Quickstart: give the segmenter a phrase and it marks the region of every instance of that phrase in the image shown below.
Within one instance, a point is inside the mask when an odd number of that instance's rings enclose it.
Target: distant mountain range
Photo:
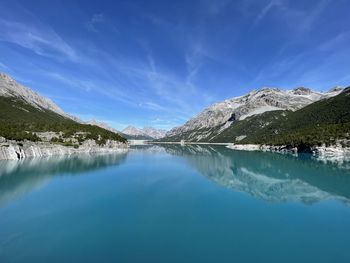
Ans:
[[[314,91],[303,87],[290,90],[282,90],[275,88],[264,88],[260,90],[251,92],[246,95],[226,100],[208,107],[197,116],[189,120],[182,126],[171,129],[161,141],[178,141],[183,140],[193,142],[221,142],[245,144],[249,143],[264,144],[288,144],[296,146],[305,144],[312,145],[324,143],[331,144],[337,141],[349,139],[350,123],[350,88],[336,87],[324,93]]]
[[[164,137],[165,136],[167,132],[166,130],[158,129],[151,127],[138,128],[133,126],[128,126],[128,127],[124,129],[121,133],[125,138],[130,139],[149,140],[159,139]]]

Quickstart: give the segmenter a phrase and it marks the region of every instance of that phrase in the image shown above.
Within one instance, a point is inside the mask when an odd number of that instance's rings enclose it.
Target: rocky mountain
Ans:
[[[9,76],[4,73],[0,72],[0,96],[7,97],[18,98],[22,100],[28,104],[40,110],[41,109],[49,110],[59,115],[72,119],[77,120],[77,118],[73,117],[66,113],[57,105],[51,100],[47,98],[40,95],[34,91],[29,88],[22,86]]]
[[[108,130],[115,133],[121,134],[121,132],[120,132],[114,128],[108,125],[107,123],[103,122],[93,119],[92,120],[84,122],[83,123],[91,125],[93,125],[97,126],[106,130]]]
[[[52,101],[40,95],[32,90],[21,85],[5,74],[0,73],[0,159],[19,159],[31,156],[44,156],[60,154],[68,154],[86,152],[96,152],[113,151],[118,149],[127,147],[126,139],[121,136],[117,133],[108,129],[95,125],[87,124],[75,120],[75,118],[67,114]]]
[[[128,127],[123,130],[122,129],[122,134],[127,135],[125,136],[129,139],[143,139],[147,140],[160,139],[164,137],[167,132],[166,130],[158,129],[151,127],[138,128],[133,126],[128,126]]]
[[[317,92],[307,88],[301,87],[291,90],[283,90],[276,88],[263,88],[259,90],[255,90],[243,96],[232,98],[215,104],[207,108],[197,116],[189,120],[182,126],[174,128],[167,133],[164,139],[169,141],[173,139],[177,141],[181,139],[192,141],[209,141],[212,137],[217,135],[227,129],[233,124],[239,121],[242,121],[249,117],[259,115],[266,112],[287,111],[295,111],[315,102],[320,100],[338,95],[343,89],[339,87],[334,88],[325,93]]]
[[[274,117],[259,128],[251,130],[254,131],[240,141],[243,143],[265,144],[282,145],[289,145],[298,147],[299,150],[303,150],[303,146],[309,148],[313,146],[324,144],[329,145],[341,144],[346,147],[350,147],[350,87],[342,90],[338,95],[317,101],[296,111],[288,111],[281,114],[277,115],[278,112],[274,112]],[[257,122],[257,118],[250,118],[250,122]],[[226,130],[232,132],[233,126]],[[267,117],[265,112],[265,118]],[[270,118],[272,113],[271,111]]]

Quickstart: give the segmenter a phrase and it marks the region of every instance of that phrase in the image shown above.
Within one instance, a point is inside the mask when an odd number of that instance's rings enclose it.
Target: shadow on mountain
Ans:
[[[168,153],[186,158],[189,164],[195,168],[202,174],[218,184],[237,191],[245,192],[255,197],[268,201],[277,202],[294,201],[308,203],[314,203],[322,200],[331,199],[335,199],[340,200],[346,203],[350,202],[350,170],[334,164],[326,164],[312,159],[311,155],[305,154],[297,157],[275,153],[240,151],[234,151],[223,146],[212,146],[190,145],[186,146],[174,145],[165,145],[163,146]]]
[[[43,185],[51,180],[55,176],[72,176],[109,167],[112,166],[120,165],[126,161],[127,152],[123,153],[111,154],[100,154],[92,155],[86,154],[70,156],[56,156],[48,158],[39,158],[25,159],[21,161],[0,161],[0,205],[3,205],[10,201],[15,199]]]

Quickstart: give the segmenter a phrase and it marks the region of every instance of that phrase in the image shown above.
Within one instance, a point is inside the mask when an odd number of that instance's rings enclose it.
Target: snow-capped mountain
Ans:
[[[311,89],[300,87],[292,90],[283,90],[276,88],[263,88],[259,90],[254,90],[244,96],[236,97],[215,104],[207,108],[198,115],[188,121],[182,126],[176,127],[169,131],[165,136],[175,136],[185,133],[189,133],[194,130],[204,129],[224,125],[223,129],[228,128],[231,124],[237,120],[243,120],[250,116],[260,114],[268,111],[283,110],[289,110],[294,111],[302,108],[316,101],[338,95],[343,89],[339,87],[334,88],[329,91],[324,93],[311,90]]]
[[[21,99],[38,109],[43,109],[52,111],[64,117],[72,119],[76,121],[77,119],[67,114],[57,105],[51,100],[45,97],[40,95],[32,90],[19,84],[13,79],[4,73],[0,73],[0,96],[9,97],[16,97]]]
[[[123,130],[122,133],[129,136],[136,138],[145,139],[159,139],[164,137],[167,132],[166,130],[158,129],[151,127],[138,128],[133,126],[129,126]]]

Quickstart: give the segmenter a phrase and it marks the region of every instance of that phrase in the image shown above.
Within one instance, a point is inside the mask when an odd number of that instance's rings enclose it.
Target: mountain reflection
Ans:
[[[336,199],[348,203],[350,200],[350,173],[348,169],[344,169],[334,164],[327,164],[313,160],[310,155],[306,155],[297,157],[273,153],[238,151],[234,151],[223,146],[212,146],[188,145],[184,147],[179,145],[161,145],[168,153],[186,158],[190,165],[194,167],[202,174],[218,184],[237,191],[245,192],[255,197],[268,201],[277,202],[294,201],[308,203],[313,203],[327,199]]]
[[[334,199],[346,203],[350,203],[350,170],[334,164],[328,164],[313,160],[310,155],[294,156],[271,153],[240,151],[234,151],[223,146],[182,145],[156,145],[133,147],[130,152],[131,157],[134,151],[148,155],[168,154],[179,156],[187,161],[189,165],[199,171],[203,176],[220,185],[236,191],[244,192],[254,197],[273,202],[293,202],[314,203],[323,200]],[[0,206],[28,193],[50,181],[54,176],[71,176],[78,175],[112,166],[117,166],[127,161],[127,153],[119,153],[117,154],[95,155],[79,155],[67,157],[37,158],[20,161],[0,161]],[[175,163],[177,158],[172,159]],[[141,165],[148,165],[146,162]]]
[[[70,156],[56,156],[48,158],[37,158],[27,159],[20,161],[0,161],[0,206],[23,195],[43,185],[55,176],[64,175],[77,175],[82,173],[96,170],[111,166],[119,165],[125,162],[127,154],[126,152],[125,153],[111,154],[100,154],[92,155],[86,154]]]

